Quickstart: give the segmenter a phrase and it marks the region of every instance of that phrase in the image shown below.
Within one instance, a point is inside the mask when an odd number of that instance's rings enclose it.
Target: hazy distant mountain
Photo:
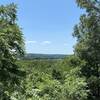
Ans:
[[[33,59],[62,59],[66,57],[68,55],[60,54],[37,54],[29,53],[25,55],[22,59],[32,60]]]

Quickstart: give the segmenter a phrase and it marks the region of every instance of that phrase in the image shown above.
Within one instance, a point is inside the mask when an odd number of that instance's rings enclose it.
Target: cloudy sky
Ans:
[[[78,23],[79,21],[79,16],[84,12],[78,8],[75,2],[75,0],[0,0],[0,4],[7,4],[13,2],[17,3],[18,5],[18,23],[22,29],[24,36],[26,46],[26,51],[29,53],[35,53],[54,54],[72,54],[73,52],[73,46],[76,43],[75,38],[72,37],[73,29],[74,25]]]

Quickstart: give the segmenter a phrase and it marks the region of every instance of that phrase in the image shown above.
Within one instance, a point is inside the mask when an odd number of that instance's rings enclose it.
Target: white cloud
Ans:
[[[36,41],[27,41],[24,43],[29,44],[34,44],[38,42]]]
[[[30,45],[30,44],[33,45],[31,44],[43,45],[50,45],[51,43],[51,41],[43,41],[39,42],[35,41],[26,41],[25,44]]]
[[[43,45],[50,44],[51,44],[51,41],[43,41],[41,44]]]

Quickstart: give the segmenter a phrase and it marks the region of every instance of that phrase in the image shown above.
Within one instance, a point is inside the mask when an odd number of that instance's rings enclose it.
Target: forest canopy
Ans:
[[[0,100],[99,100],[100,98],[100,0],[76,0],[76,4],[82,9],[85,9],[85,13],[81,15],[80,14],[80,19],[79,23],[75,26],[73,32],[73,36],[77,38],[77,42],[74,49],[74,54],[69,56],[68,56],[58,59],[59,57],[55,59],[40,59],[42,58],[34,59],[17,59],[24,55],[24,43],[23,34],[21,29],[17,23],[17,8],[16,4],[12,3],[7,5],[1,5],[0,8]],[[61,54],[60,57],[62,57]]]

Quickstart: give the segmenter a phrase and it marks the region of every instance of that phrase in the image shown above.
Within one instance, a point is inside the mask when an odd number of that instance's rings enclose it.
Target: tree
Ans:
[[[87,85],[85,77],[81,77],[80,67],[77,66],[77,67],[71,70],[65,74],[65,78],[64,82],[65,80],[64,87],[64,93],[66,97],[66,98],[70,98],[67,100],[87,100],[88,95],[89,91],[87,88]]]
[[[19,70],[17,65],[16,64],[17,56],[25,54],[24,53],[24,48],[23,35],[21,31],[21,30],[16,22],[17,18],[16,12],[17,14],[17,8],[15,4],[13,3],[5,6],[3,5],[0,6],[0,100],[2,97],[2,100],[7,100],[5,99],[9,100],[9,98],[8,98],[10,94],[15,89],[15,85],[17,87],[19,83],[20,76],[22,76],[23,72]],[[7,95],[7,98],[5,98],[6,97]],[[3,96],[4,94],[4,97]]]
[[[100,71],[100,0],[76,0],[79,7],[84,8],[86,10],[86,14],[83,14],[80,18],[80,22],[79,24],[75,26],[73,35],[77,38],[77,44],[75,48],[75,55],[77,55],[81,60],[85,60],[86,61],[86,65],[82,67],[81,71],[82,71],[83,74],[87,79],[88,86],[91,92],[89,95],[89,100],[99,100],[100,98],[100,73],[99,75]]]

